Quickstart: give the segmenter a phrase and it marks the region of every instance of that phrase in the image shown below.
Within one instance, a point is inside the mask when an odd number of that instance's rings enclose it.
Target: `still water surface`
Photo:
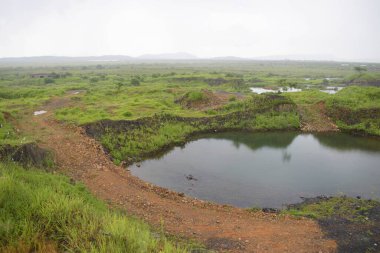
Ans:
[[[202,136],[195,140],[188,143],[183,147],[176,147],[160,158],[147,160],[141,163],[141,167],[131,166],[132,173],[144,180],[201,199],[243,207],[274,207],[281,208],[283,204],[299,202],[301,196],[306,197],[321,195],[330,195],[345,194],[354,197],[358,195],[368,198],[380,198],[380,140],[361,137],[356,137],[340,133],[326,134],[302,134],[291,132],[271,133],[222,133]]]

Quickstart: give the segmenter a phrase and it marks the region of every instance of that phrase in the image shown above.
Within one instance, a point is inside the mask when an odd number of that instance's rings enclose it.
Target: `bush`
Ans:
[[[128,111],[127,111],[123,113],[123,116],[127,117],[131,117],[132,115],[132,113]]]
[[[204,98],[204,94],[202,92],[196,91],[192,91],[194,92],[189,92],[187,95],[188,100],[191,101],[199,101],[203,99]]]
[[[140,82],[138,78],[132,78],[131,81],[131,85],[135,86],[139,86],[140,84]]]
[[[48,84],[55,83],[54,79],[50,78],[45,78],[44,81],[45,84]]]

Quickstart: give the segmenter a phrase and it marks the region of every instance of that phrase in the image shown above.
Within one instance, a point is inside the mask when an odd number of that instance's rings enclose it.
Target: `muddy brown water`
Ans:
[[[380,141],[376,139],[352,136],[340,133],[318,134],[301,134],[294,132],[279,132],[277,133],[222,133],[202,136],[188,143],[183,147],[176,147],[159,158],[147,160],[137,166],[133,164],[130,168],[133,174],[146,181],[201,199],[243,207],[272,207],[281,208],[286,204],[299,202],[301,197],[311,197],[319,195],[338,195],[359,196],[367,198],[380,198]]]

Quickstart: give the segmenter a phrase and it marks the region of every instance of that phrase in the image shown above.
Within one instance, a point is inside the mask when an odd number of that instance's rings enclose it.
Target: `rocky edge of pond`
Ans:
[[[364,199],[359,196],[355,198],[344,196],[337,197],[320,195],[322,196],[307,198],[301,196],[302,202],[294,204],[287,205],[285,210],[280,212],[287,213],[292,210],[296,210],[301,212],[307,210],[312,206],[319,208],[317,215],[311,215],[306,212],[303,216],[317,220],[327,237],[331,238],[337,241],[338,247],[338,252],[350,252],[354,253],[369,252],[380,252],[380,201],[369,199]],[[326,216],[324,212],[332,214]],[[326,209],[332,208],[332,211]],[[279,210],[273,210],[279,213]]]

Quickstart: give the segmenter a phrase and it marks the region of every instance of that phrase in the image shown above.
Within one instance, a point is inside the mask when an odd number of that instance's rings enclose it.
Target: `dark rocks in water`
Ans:
[[[141,164],[140,163],[136,163],[137,168],[138,167],[141,167]]]
[[[278,213],[281,211],[279,209],[275,208],[262,208],[262,211],[265,213]]]
[[[190,174],[185,176],[187,180],[191,181],[191,180],[195,181],[199,180],[192,175]]]

